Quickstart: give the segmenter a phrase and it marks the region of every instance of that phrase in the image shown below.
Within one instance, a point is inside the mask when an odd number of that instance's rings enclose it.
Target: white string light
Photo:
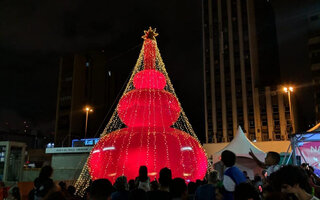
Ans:
[[[159,169],[157,169],[157,151],[165,151],[166,158],[162,158],[169,169],[170,167],[170,158],[177,156],[181,156],[181,164],[183,168],[183,176],[187,179],[198,169],[194,168],[187,171],[184,162],[185,158],[184,155],[191,155],[196,159],[197,155],[194,150],[198,148],[203,150],[196,135],[183,110],[168,75],[155,40],[152,40],[155,47],[155,69],[162,73],[167,81],[164,89],[168,94],[161,92],[152,88],[147,88],[148,94],[142,93],[146,90],[141,89],[137,90],[134,86],[133,81],[135,75],[139,72],[145,69],[144,56],[144,44],[142,47],[139,56],[128,83],[121,98],[122,99],[125,95],[129,95],[128,103],[133,100],[133,95],[128,92],[134,92],[138,99],[144,98],[148,99],[148,106],[144,107],[144,112],[149,114],[143,115],[142,121],[148,121],[148,126],[138,129],[144,132],[147,129],[145,136],[134,131],[138,128],[128,127],[124,129],[125,125],[117,112],[119,108],[119,103],[110,120],[106,126],[100,137],[115,138],[111,143],[107,143],[106,140],[102,141],[100,150],[94,150],[90,153],[89,157],[93,154],[101,154],[101,152],[107,153],[107,162],[106,166],[101,166],[104,170],[104,176],[114,177],[118,174],[125,174],[126,170],[126,164],[128,160],[129,148],[132,143],[132,138],[139,135],[139,149],[140,155],[143,148],[146,147],[146,163],[152,163],[154,169],[149,172],[149,176],[157,176]],[[163,106],[160,97],[163,93],[167,102],[172,100],[169,95],[173,95],[177,102],[181,110],[178,119],[173,119],[174,113],[170,112],[175,108],[171,106],[173,102],[168,104],[169,116],[172,118],[171,121],[177,121],[170,127],[166,127],[165,122],[161,119],[162,127],[155,127],[156,121],[156,114],[160,114],[160,116],[164,116],[165,111],[162,110]],[[75,185],[78,195],[83,196],[84,191],[89,184],[90,174],[95,172],[89,170],[87,161]],[[107,168],[111,165],[117,150],[116,144],[120,142],[120,150],[124,151],[124,159],[121,170],[117,168],[115,172],[107,172]],[[181,153],[180,155],[170,155],[170,150],[168,146],[168,136],[174,138]],[[130,117],[130,120],[137,121],[137,117],[138,104],[134,105],[135,112],[128,114],[128,109],[121,115],[125,118]],[[152,81],[151,85],[154,87],[160,84],[157,78],[152,80],[141,80],[144,81]],[[161,109],[157,110],[155,106],[151,107],[151,105],[156,105],[156,102],[160,102],[161,105],[157,105]],[[139,156],[136,163],[136,169],[141,161]],[[191,135],[181,135],[180,131],[183,131]],[[160,146],[157,144],[163,140],[164,143]],[[195,142],[191,142],[190,138],[195,138]],[[153,155],[153,160],[149,160],[151,155]],[[158,137],[159,131],[163,133]],[[99,155],[99,160],[104,158]],[[171,131],[169,135],[167,135],[167,131]],[[153,140],[150,144],[150,139]],[[146,138],[146,144],[144,142]],[[127,134],[124,136],[120,135]]]

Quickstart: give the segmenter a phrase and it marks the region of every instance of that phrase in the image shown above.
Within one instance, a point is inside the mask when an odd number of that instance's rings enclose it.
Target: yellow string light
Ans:
[[[161,57],[155,38],[158,34],[157,34],[155,29],[148,28],[149,30],[145,32],[144,39],[152,39],[152,42],[154,42],[156,53],[155,65],[156,69],[162,73],[166,79],[166,83],[165,90],[175,96],[181,109],[179,118],[172,127],[176,129],[181,130],[189,134],[197,140],[198,144],[188,143],[190,147],[194,149],[196,145],[203,149],[201,146],[199,141],[184,111],[176,94],[170,79],[166,70],[165,65]],[[83,196],[84,190],[88,187],[90,179],[91,179],[88,167],[86,162],[82,170],[80,175],[75,184],[76,189],[78,195]],[[122,97],[132,90],[135,89],[133,83],[133,79],[136,74],[144,69],[143,57],[144,53],[144,45],[143,45],[138,58],[127,85],[122,96]],[[114,112],[110,120],[101,134],[100,137],[108,136],[108,134],[114,131],[119,130],[125,126],[119,117],[117,111],[119,104]],[[147,132],[148,133],[147,137],[149,138],[146,145],[147,151],[146,156],[147,158],[146,163],[149,163],[150,140],[150,135],[154,136],[152,145],[154,146],[153,151],[154,157],[152,162],[156,167],[156,156],[155,152],[160,149],[157,147],[156,134],[156,128],[151,129],[150,123]],[[128,150],[131,143],[131,139],[134,133],[129,130],[129,133],[122,142],[121,147],[125,152],[125,160],[122,169],[117,169],[122,171],[123,175],[125,168],[125,164],[128,158]],[[166,152],[166,159],[165,157],[167,167],[170,168],[170,164],[169,159],[170,158],[167,140],[165,133],[164,135],[164,149]],[[177,141],[180,149],[182,148],[182,141],[186,142],[189,136],[184,136],[183,135],[181,139],[178,135],[173,134]],[[154,95],[149,97],[149,109],[155,109],[155,107],[151,108],[150,106],[154,103],[156,96],[160,98],[158,94],[149,92],[149,95]],[[143,142],[143,138],[141,136],[140,141],[140,147],[144,146]],[[190,172],[186,172],[185,178],[188,179],[188,173],[192,173],[195,169]],[[135,120],[137,116],[135,112],[131,119]],[[182,166],[183,164],[184,156],[181,152],[182,160]],[[149,111],[149,116],[143,116],[148,117],[151,119],[151,114]],[[118,138],[116,137],[113,143],[113,146]],[[163,125],[163,132],[164,134],[166,130]],[[162,109],[156,112],[163,113]],[[191,151],[193,155],[196,156],[195,152]],[[141,95],[141,92],[138,92],[138,95]],[[110,155],[108,165],[110,164]],[[127,116],[127,112],[123,115]],[[208,161],[209,166],[212,165]],[[107,168],[107,165],[102,167]],[[208,167],[209,170],[212,167]],[[129,98],[131,99],[133,95]],[[172,111],[169,109],[170,113]],[[93,153],[91,151],[90,155]],[[136,163],[139,164],[139,161]],[[185,169],[185,166],[182,167]]]

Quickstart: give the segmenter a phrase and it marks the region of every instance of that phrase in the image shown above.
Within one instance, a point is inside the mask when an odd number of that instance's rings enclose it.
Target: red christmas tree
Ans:
[[[87,164],[76,184],[81,189],[88,175],[93,179],[106,178],[113,182],[118,176],[125,175],[128,179],[133,179],[138,176],[139,167],[143,165],[148,166],[148,174],[151,179],[158,178],[160,169],[167,167],[171,169],[173,177],[181,177],[188,181],[193,181],[203,178],[207,170],[207,160],[206,155],[184,113],[176,96],[158,50],[155,38],[158,34],[150,28],[145,32],[144,39],[144,44],[130,80],[113,116],[107,126],[98,143],[94,146],[88,159]]]

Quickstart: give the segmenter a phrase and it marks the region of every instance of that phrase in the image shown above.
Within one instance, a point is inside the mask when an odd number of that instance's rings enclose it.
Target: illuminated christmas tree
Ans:
[[[138,59],[126,88],[113,115],[102,134],[99,141],[92,150],[85,166],[75,185],[80,195],[88,185],[90,179],[108,178],[113,183],[117,177],[124,175],[129,179],[135,179],[138,175],[139,167],[143,165],[148,166],[148,174],[151,180],[159,177],[159,172],[162,168],[167,167],[171,169],[173,178],[178,177],[184,178],[187,181],[194,181],[203,178],[207,170],[207,160],[206,155],[193,130],[177,98],[161,57],[155,38],[158,34],[150,28],[143,37],[144,41],[143,46]]]

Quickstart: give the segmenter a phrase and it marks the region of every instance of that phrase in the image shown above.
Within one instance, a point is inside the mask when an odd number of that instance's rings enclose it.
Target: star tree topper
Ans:
[[[152,29],[150,26],[148,30],[144,30],[145,35],[144,35],[141,37],[145,40],[148,39],[155,40],[155,37],[159,35],[160,34],[156,33],[156,28]]]

